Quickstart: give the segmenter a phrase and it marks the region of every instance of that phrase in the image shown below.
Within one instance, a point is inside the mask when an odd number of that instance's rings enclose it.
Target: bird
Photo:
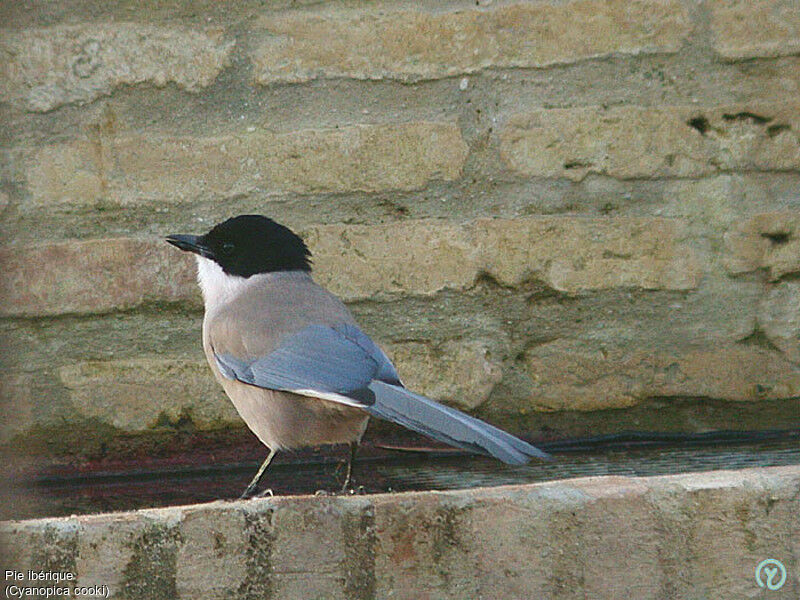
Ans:
[[[350,485],[356,453],[370,416],[387,420],[454,447],[495,458],[512,466],[527,463],[531,457],[547,459],[551,456],[536,447],[492,425],[407,389],[387,354],[358,326],[350,311],[338,297],[313,281],[310,251],[301,237],[285,226],[265,216],[248,214],[229,218],[202,235],[178,234],[166,236],[167,243],[196,256],[198,283],[205,303],[202,330],[203,351],[214,375],[248,427],[270,451],[241,497],[250,497],[278,451],[346,443],[350,448],[343,491]]]

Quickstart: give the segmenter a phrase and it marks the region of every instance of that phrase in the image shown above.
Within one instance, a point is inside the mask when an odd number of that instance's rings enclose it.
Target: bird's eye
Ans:
[[[235,245],[231,242],[224,242],[221,247],[222,253],[228,255],[234,252],[235,248]]]

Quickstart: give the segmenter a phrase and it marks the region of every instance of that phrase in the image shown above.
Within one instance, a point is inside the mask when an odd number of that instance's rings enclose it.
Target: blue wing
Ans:
[[[214,354],[221,373],[227,378],[263,388],[302,393],[364,407],[374,402],[374,397],[367,387],[374,379],[401,386],[398,374],[388,358],[369,337],[354,325],[342,324],[336,326],[312,325],[282,340],[277,348],[268,355],[252,360],[244,360],[229,354]]]

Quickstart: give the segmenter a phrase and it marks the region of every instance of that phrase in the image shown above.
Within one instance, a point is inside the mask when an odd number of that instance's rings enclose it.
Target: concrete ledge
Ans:
[[[107,585],[112,598],[622,598],[738,598],[763,597],[754,577],[757,564],[768,557],[782,562],[788,573],[785,584],[769,598],[796,598],[800,592],[800,466],[644,478],[600,477],[521,486],[353,497],[284,497],[78,517],[2,523],[0,537],[6,552],[4,569],[73,573],[81,586]]]

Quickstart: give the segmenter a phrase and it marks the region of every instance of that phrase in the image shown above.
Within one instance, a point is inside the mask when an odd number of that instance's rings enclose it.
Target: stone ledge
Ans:
[[[1,523],[0,532],[7,568],[74,572],[80,585],[108,585],[113,598],[145,597],[152,598],[422,598],[531,597],[542,598],[635,598],[644,600],[668,597],[740,598],[757,596],[754,568],[764,558],[779,559],[790,574],[778,598],[797,597],[800,586],[797,575],[800,552],[800,466],[791,466],[641,478],[593,477],[538,484],[441,492],[425,492],[354,497],[284,497],[165,508],[125,513]]]

